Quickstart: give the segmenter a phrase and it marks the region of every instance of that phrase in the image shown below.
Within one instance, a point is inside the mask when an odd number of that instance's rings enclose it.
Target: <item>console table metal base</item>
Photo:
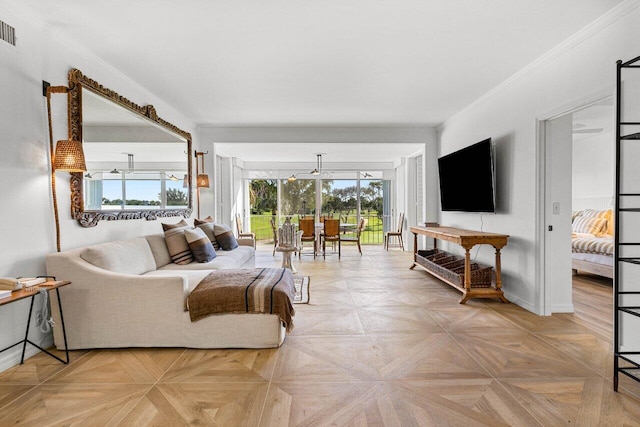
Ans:
[[[25,335],[24,339],[1,350],[0,353],[22,344],[22,351],[20,364],[24,363],[26,348],[27,343],[37,348],[48,355],[65,364],[69,364],[69,355],[64,320],[58,286],[55,289],[57,296],[58,306],[60,313],[60,318],[63,335],[65,346],[65,360],[64,360],[28,339],[29,332],[34,303],[36,294],[37,296],[41,292],[33,291],[28,291],[30,294],[31,300],[27,323]],[[14,300],[23,299],[21,298],[15,298]],[[42,320],[46,322],[46,319]]]

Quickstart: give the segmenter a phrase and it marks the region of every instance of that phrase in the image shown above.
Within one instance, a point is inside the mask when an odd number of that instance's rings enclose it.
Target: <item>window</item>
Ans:
[[[187,171],[168,171],[127,173],[115,171],[111,172],[97,172],[89,173],[84,177],[85,192],[85,210],[113,210],[118,209],[129,210],[171,208],[186,208],[188,204],[188,190],[183,187],[183,180],[178,178],[185,175]]]

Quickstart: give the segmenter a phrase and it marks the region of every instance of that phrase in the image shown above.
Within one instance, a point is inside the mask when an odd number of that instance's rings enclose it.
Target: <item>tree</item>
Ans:
[[[371,210],[376,212],[378,217],[382,219],[383,209],[382,181],[370,181],[367,187],[362,188],[361,203],[362,208]]]
[[[282,207],[282,212],[286,215],[293,215],[297,213],[302,214],[304,209],[311,213],[315,204],[315,180],[299,179],[292,182],[283,182],[282,189],[282,195],[281,199]]]
[[[250,195],[250,201],[251,209],[253,214],[260,214],[266,211],[270,211],[275,215],[277,207],[277,180],[252,180],[249,187]]]
[[[178,189],[172,188],[166,190],[166,194],[167,206],[183,206],[188,204],[187,196],[186,193]],[[158,197],[161,197],[160,193]]]

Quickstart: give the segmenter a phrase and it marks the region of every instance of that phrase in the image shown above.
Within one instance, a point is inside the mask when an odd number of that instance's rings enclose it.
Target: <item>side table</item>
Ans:
[[[25,335],[24,339],[1,350],[0,353],[5,351],[18,345],[23,344],[23,346],[20,365],[24,363],[24,359],[27,343],[31,344],[43,352],[65,364],[69,364],[69,357],[64,320],[59,291],[60,287],[72,284],[68,281],[49,281],[24,289],[13,291],[11,295],[0,300],[0,307],[26,298],[31,298],[31,301]],[[30,326],[34,303],[36,295],[40,295],[41,288],[50,291],[55,289],[58,301],[58,307],[60,311],[60,318],[64,340],[66,361],[53,354],[28,339],[29,330]]]
[[[276,249],[277,252],[282,252],[283,259],[282,262],[282,268],[290,269],[292,273],[296,273],[297,271],[295,267],[292,262],[292,253],[297,251],[299,249],[294,246],[289,246],[279,245]]]

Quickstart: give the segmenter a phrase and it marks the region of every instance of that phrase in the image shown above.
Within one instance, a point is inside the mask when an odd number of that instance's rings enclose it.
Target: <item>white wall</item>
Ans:
[[[42,81],[46,80],[53,85],[67,85],[67,72],[73,67],[82,70],[85,74],[140,105],[153,104],[162,118],[193,134],[195,127],[191,122],[157,98],[91,54],[74,47],[73,41],[61,41],[42,23],[35,21],[13,6],[2,4],[0,8],[0,19],[16,28],[17,44],[15,48],[0,41],[0,149],[0,177],[1,187],[0,233],[2,237],[0,248],[0,276],[31,276],[45,274],[44,255],[55,251],[55,233],[49,183],[49,164],[46,101],[42,94]],[[62,250],[84,245],[161,231],[160,221],[124,221],[102,222],[93,228],[82,228],[70,217],[69,173],[57,173],[57,185],[61,230]],[[29,301],[25,300],[0,308],[1,331],[0,349],[23,339]],[[66,139],[66,96],[55,94],[52,101],[54,108],[54,140]],[[19,361],[19,346],[0,355],[0,371]],[[46,345],[51,342],[50,336],[32,330],[31,340]],[[36,353],[31,346],[27,346],[29,353]],[[167,222],[178,219],[168,218]]]
[[[508,297],[522,306],[537,313],[542,312],[539,294],[537,268],[537,221],[539,183],[537,179],[537,163],[539,154],[537,150],[537,119],[544,119],[579,106],[596,94],[612,94],[615,86],[615,62],[619,59],[628,60],[640,54],[640,12],[637,1],[626,2],[578,35],[545,56],[446,122],[440,129],[440,156],[489,137],[493,138],[496,150],[497,198],[497,215],[442,213],[440,223],[478,230],[483,223],[483,230],[511,235],[508,245],[504,248],[502,261],[504,289]],[[477,257],[479,261],[492,263],[494,253],[487,247],[482,247]],[[547,290],[553,300],[553,288],[547,286]]]
[[[602,205],[589,205],[590,201],[596,202],[603,201],[609,209],[615,193],[615,132],[607,133],[599,134],[573,142],[572,161],[572,204],[573,210],[579,210],[587,208],[602,209]]]

